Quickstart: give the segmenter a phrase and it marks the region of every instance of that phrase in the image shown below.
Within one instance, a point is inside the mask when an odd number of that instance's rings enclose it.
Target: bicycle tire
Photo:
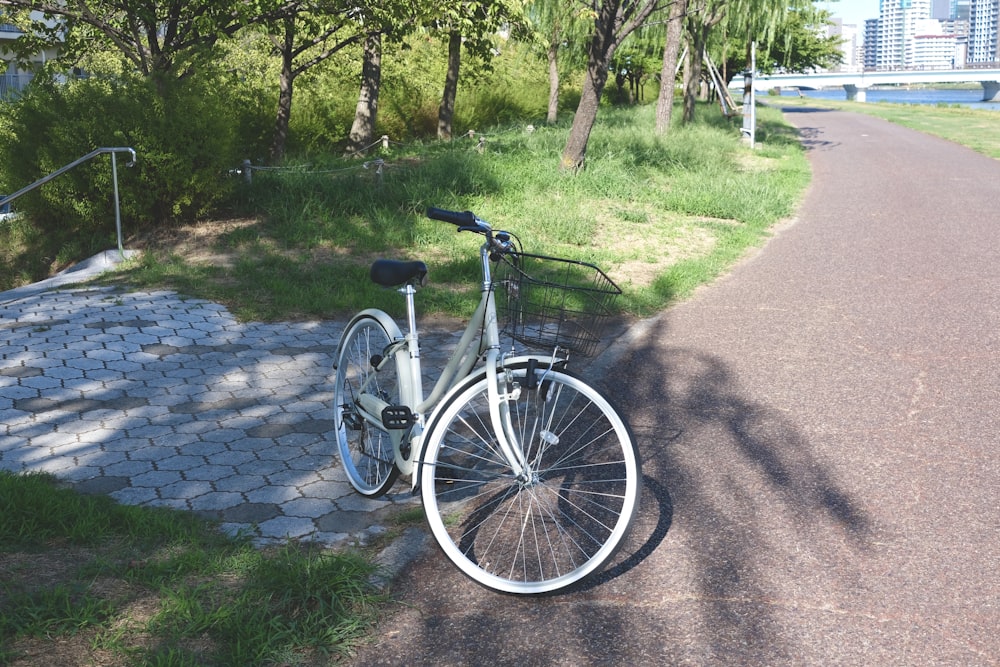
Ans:
[[[441,549],[460,570],[484,587],[503,592],[526,595],[548,593],[572,587],[597,571],[613,556],[627,535],[638,507],[641,491],[641,462],[629,426],[601,393],[578,377],[564,370],[536,368],[534,382],[527,382],[528,366],[501,371],[501,394],[508,393],[509,425],[530,464],[530,476],[519,481],[499,451],[489,415],[487,392],[489,380],[484,378],[455,394],[441,409],[428,430],[421,475],[421,492],[427,521]],[[512,381],[522,386],[515,399]]]
[[[374,317],[364,315],[355,319],[346,329],[339,346],[335,377],[334,402],[334,430],[341,462],[351,485],[360,494],[370,497],[384,496],[399,476],[391,434],[383,426],[361,418],[355,409],[356,391],[367,382],[370,391],[374,391],[389,404],[396,405],[400,403],[400,371],[397,359],[387,360],[377,372],[372,363],[374,356],[382,354],[392,339],[385,326]]]

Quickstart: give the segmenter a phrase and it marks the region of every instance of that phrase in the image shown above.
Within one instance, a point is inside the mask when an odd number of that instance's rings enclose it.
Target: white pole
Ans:
[[[756,44],[754,41],[751,46],[751,59],[750,68],[744,74],[743,117],[743,122],[741,130],[743,139],[748,142],[752,149],[755,145],[755,126],[756,122],[755,107],[755,91],[754,82],[756,66]]]
[[[750,98],[751,125],[750,144],[751,148],[755,148],[756,113],[755,86],[751,85],[751,100]],[[751,44],[751,81],[756,75],[756,41]]]

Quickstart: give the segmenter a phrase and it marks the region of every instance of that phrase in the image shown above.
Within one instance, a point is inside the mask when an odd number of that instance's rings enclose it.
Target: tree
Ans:
[[[74,62],[94,47],[93,40],[99,40],[116,50],[144,77],[183,77],[211,61],[218,41],[230,36],[257,18],[248,0],[191,0],[184,2],[160,0],[133,0],[126,4],[112,0],[0,0],[0,8],[22,12],[33,11],[41,12],[46,19],[33,21],[21,43],[21,50],[37,50],[40,45],[58,46],[61,59]]]
[[[448,35],[448,52],[445,84],[439,109],[437,135],[439,139],[450,140],[452,136],[452,123],[457,93],[461,56],[462,35],[458,30],[451,30]]]
[[[701,86],[704,58],[713,40],[721,54],[718,59],[725,64],[732,49],[739,53],[745,64],[749,66],[751,45],[754,41],[760,45],[771,43],[777,33],[777,28],[781,24],[790,5],[811,4],[812,0],[689,0],[686,27],[689,50],[685,71],[683,117],[685,122],[693,120],[695,104]],[[723,79],[728,80],[730,73],[727,67],[722,73]],[[720,25],[723,29],[720,36],[715,34]]]
[[[688,6],[688,0],[675,0],[670,7],[666,30],[666,35],[660,79],[660,85],[655,116],[655,134],[664,135],[669,131],[672,115],[677,67],[680,54],[683,31],[683,24]]]
[[[789,12],[805,7],[811,7],[814,0],[736,0],[736,8],[729,3],[719,47],[719,61],[723,67],[722,75],[727,79],[737,72],[747,70],[751,63],[751,47],[754,42],[758,47],[758,70],[760,66],[760,53],[765,52],[776,42],[783,39],[781,34]]]
[[[799,8],[789,8],[785,21],[778,27],[776,37],[758,56],[758,69],[763,72],[770,73],[778,70],[788,72],[807,72],[822,68],[831,68],[843,62],[843,53],[840,47],[842,39],[838,36],[826,36],[824,29],[830,22],[831,12],[809,5]]]
[[[347,154],[352,155],[359,155],[372,143],[377,116],[378,99],[381,85],[382,35],[379,31],[368,35],[364,43],[360,91],[353,124],[348,136]]]
[[[433,5],[422,3],[412,3],[407,0],[373,0],[366,3],[363,22],[366,27],[366,34],[362,54],[361,84],[353,123],[348,137],[347,154],[357,155],[371,145],[376,127],[378,102],[381,87],[382,57],[383,41],[400,42],[427,20],[436,11]]]
[[[689,5],[686,24],[688,52],[684,78],[683,121],[687,123],[693,121],[695,106],[701,86],[704,57],[708,44],[708,40],[713,28],[725,19],[728,6],[724,0],[693,0]]]
[[[589,138],[597,116],[600,100],[608,79],[610,63],[622,41],[638,28],[654,12],[667,4],[666,0],[592,0],[591,9],[594,19],[592,32],[587,52],[587,68],[580,99],[567,142],[562,155],[560,168],[578,170],[583,167]]]
[[[573,0],[534,0],[528,7],[527,16],[531,32],[530,39],[540,44],[545,53],[549,84],[549,94],[547,108],[547,122],[551,124],[557,121],[558,115],[560,80],[560,52],[573,51],[576,45],[586,38],[587,23],[579,5]]]
[[[611,71],[614,75],[615,84],[618,90],[616,102],[632,104],[643,101],[644,86],[651,73],[659,70],[660,52],[662,45],[662,30],[658,21],[640,27],[617,49],[611,63]]]
[[[523,10],[520,0],[465,0],[457,3],[443,1],[438,10],[438,15],[434,22],[439,30],[448,36],[448,63],[442,99],[439,109],[438,134],[439,139],[451,140],[452,132],[452,122],[457,94],[462,48],[488,62],[494,47],[494,37],[502,25],[512,30],[524,23]]]
[[[189,0],[182,2],[167,0],[132,0],[128,3],[112,0],[51,0],[47,2],[31,2],[27,0],[0,0],[0,7],[44,12],[45,17],[60,19],[55,25],[50,21],[35,21],[23,48],[37,49],[39,40],[59,45],[62,59],[74,62],[93,48],[92,39],[96,37],[115,50],[143,76],[159,80],[184,77],[212,65],[220,42],[243,29],[258,25],[264,25],[280,62],[278,101],[270,150],[271,161],[281,160],[285,153],[296,77],[340,50],[365,38],[362,23],[364,12],[356,4],[342,0]],[[158,90],[166,94],[162,82]]]
[[[272,162],[280,161],[284,157],[291,114],[295,79],[310,68],[324,61],[340,50],[365,38],[358,11],[353,4],[327,0],[315,0],[308,2],[284,3],[270,9],[268,23],[272,43],[281,60],[279,79],[279,95],[270,155]]]

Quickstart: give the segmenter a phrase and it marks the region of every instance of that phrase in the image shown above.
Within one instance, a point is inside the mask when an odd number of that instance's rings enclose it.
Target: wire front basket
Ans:
[[[549,349],[558,346],[584,356],[591,356],[599,343],[612,314],[612,307],[621,290],[600,268],[588,263],[537,255],[520,253],[503,257],[493,273],[497,308],[503,332],[528,346]]]

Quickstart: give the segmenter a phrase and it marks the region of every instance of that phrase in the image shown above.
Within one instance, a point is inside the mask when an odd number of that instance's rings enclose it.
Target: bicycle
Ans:
[[[609,303],[620,291],[604,273],[591,264],[523,253],[515,235],[494,229],[473,213],[430,208],[427,216],[484,237],[480,250],[482,297],[452,356],[426,398],[423,391],[415,303],[415,291],[427,282],[427,266],[421,261],[375,260],[369,276],[377,285],[398,290],[405,296],[408,331],[404,334],[390,315],[374,308],[361,311],[347,324],[337,352],[334,399],[337,448],[354,490],[370,498],[385,494],[401,475],[409,475],[412,492],[419,490],[429,528],[444,553],[462,572],[489,589],[516,594],[539,594],[569,588],[600,569],[614,554],[629,531],[641,494],[641,463],[630,428],[604,395],[566,368],[571,352],[590,354],[599,339],[601,322],[609,316]],[[498,306],[507,316],[503,334],[526,345],[549,347],[552,354],[520,354],[502,351]],[[555,268],[550,270],[527,271],[533,265]]]

